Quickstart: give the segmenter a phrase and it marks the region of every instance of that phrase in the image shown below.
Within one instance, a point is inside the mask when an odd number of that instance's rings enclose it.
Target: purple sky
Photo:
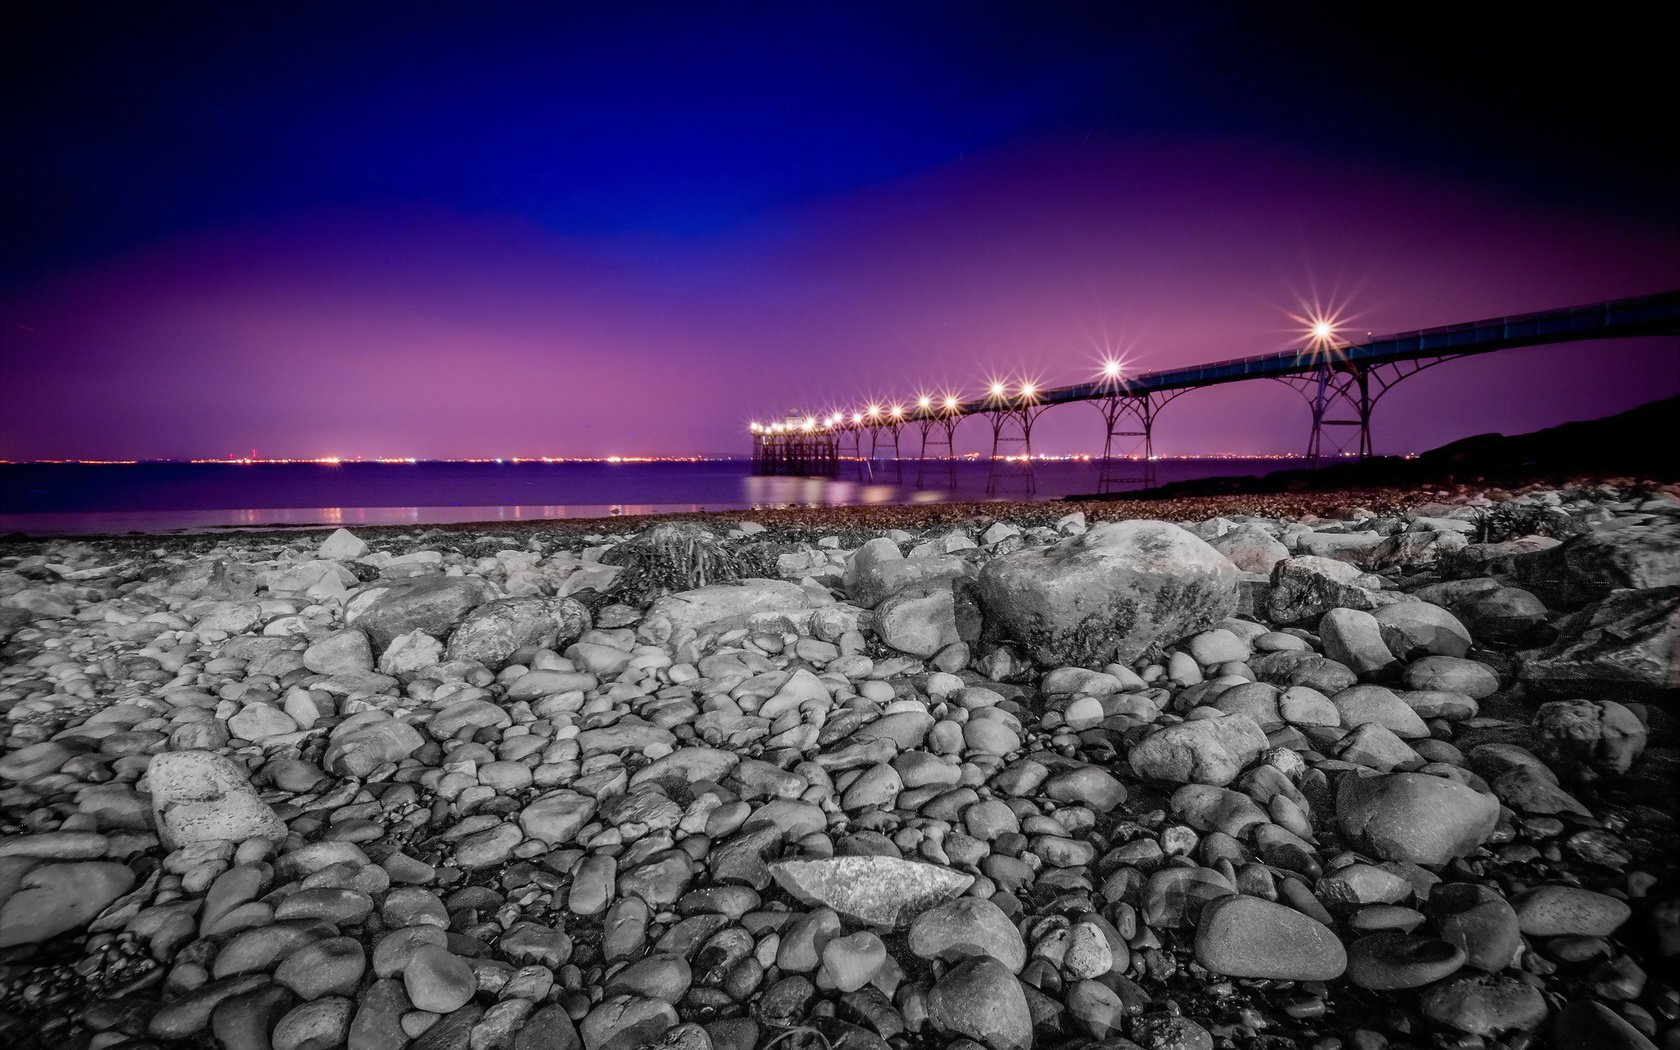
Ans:
[[[1090,378],[1106,349],[1144,370],[1285,349],[1301,339],[1289,315],[1311,299],[1340,310],[1356,337],[1680,287],[1680,256],[1672,210],[1607,205],[1606,195],[1543,191],[1445,165],[1407,164],[1373,148],[1341,151],[1257,126],[1233,128],[1188,117],[1181,129],[1056,120],[958,141],[945,151],[734,205],[728,166],[709,168],[709,182],[647,188],[649,202],[707,194],[707,220],[557,221],[552,212],[518,205],[541,188],[492,201],[450,191],[296,195],[267,207],[228,207],[176,222],[185,204],[170,203],[164,220],[29,229],[0,289],[0,458],[220,456],[256,448],[265,456],[582,456],[745,452],[747,419],[913,396],[920,389],[978,393],[989,375],[1030,375],[1046,386]],[[1374,428],[1378,452],[1418,451],[1471,433],[1524,430],[1613,412],[1680,391],[1680,357],[1673,338],[1517,350],[1450,364],[1406,382],[1379,407]],[[1162,453],[1299,452],[1308,420],[1298,396],[1276,383],[1247,383],[1190,393],[1163,412],[1156,446]],[[1050,411],[1038,430],[1040,452],[1100,451],[1100,418],[1077,404]],[[626,198],[590,215],[644,215],[655,205]],[[960,448],[978,448],[980,423],[959,430]],[[329,135],[313,145],[326,155],[350,147]],[[23,190],[11,186],[7,214],[20,213]],[[647,163],[685,164],[682,151]]]

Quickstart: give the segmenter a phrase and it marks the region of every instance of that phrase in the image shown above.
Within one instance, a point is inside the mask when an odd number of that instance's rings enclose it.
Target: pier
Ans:
[[[990,439],[988,495],[1011,487],[1034,493],[1032,433],[1038,418],[1052,407],[1080,402],[1096,407],[1104,423],[1099,492],[1155,487],[1154,429],[1162,409],[1187,392],[1211,386],[1260,379],[1285,383],[1303,397],[1310,419],[1305,454],[1310,463],[1345,454],[1362,459],[1374,454],[1370,425],[1376,404],[1399,383],[1425,370],[1453,360],[1517,348],[1615,338],[1680,335],[1680,290],[1449,325],[1350,342],[1337,341],[1328,325],[1321,325],[1302,349],[1128,375],[1113,361],[1092,381],[1051,388],[996,382],[975,398],[921,396],[910,403],[874,403],[848,411],[791,412],[779,422],[750,424],[755,472],[771,474],[834,475],[849,463],[875,479],[904,482],[905,443],[914,441],[916,486],[939,487],[954,482],[955,429],[968,418],[984,419]]]

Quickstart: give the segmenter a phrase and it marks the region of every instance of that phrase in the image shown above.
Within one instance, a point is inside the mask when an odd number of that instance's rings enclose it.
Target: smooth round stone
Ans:
[[[276,1027],[272,1035],[272,1050],[330,1050],[343,1044],[349,1029],[355,1005],[348,997],[330,996],[302,1004],[286,1014]]]
[[[430,925],[446,930],[450,923],[447,909],[437,895],[423,888],[411,886],[399,886],[388,893],[381,904],[381,916],[387,926],[394,929],[420,925]]]
[[[444,947],[447,943],[447,935],[444,929],[429,925],[421,925],[395,930],[382,936],[375,944],[372,956],[372,964],[376,976],[382,978],[397,976],[405,969],[414,953],[427,946]]]
[[[821,953],[822,973],[836,990],[845,993],[856,991],[870,982],[885,964],[887,955],[886,948],[879,936],[868,930],[846,936],[832,938],[823,947]]]
[[[680,1001],[691,985],[693,977],[690,965],[684,957],[666,952],[653,954],[632,963],[616,973],[607,982],[606,991],[609,995],[625,993],[675,1004]]]
[[[303,1000],[313,1000],[329,995],[352,995],[366,969],[366,957],[360,942],[351,937],[332,937],[308,944],[285,959],[275,971],[275,980],[295,992]]]
[[[478,768],[478,778],[480,783],[494,788],[499,792],[514,792],[530,786],[533,780],[532,768],[519,762],[507,761],[497,761],[484,764]]]
[[[1632,914],[1627,902],[1611,896],[1582,888],[1564,885],[1547,885],[1533,888],[1517,895],[1512,901],[1522,932],[1530,936],[1548,937],[1559,936],[1609,936],[1622,926]]]
[[[1499,690],[1499,679],[1492,667],[1478,661],[1443,655],[1433,655],[1424,657],[1408,665],[1402,675],[1403,684],[1410,690],[1458,692],[1479,701],[1492,695]]]
[[[358,924],[372,912],[373,902],[368,895],[352,889],[333,887],[317,887],[298,891],[279,903],[275,911],[275,918],[282,921],[297,919],[319,919],[339,925]]]
[[[54,741],[42,741],[19,748],[0,757],[0,779],[21,783],[56,771],[74,755],[67,747]]]
[[[1233,895],[1214,900],[1202,910],[1194,945],[1195,960],[1208,970],[1228,976],[1301,981],[1327,981],[1341,976],[1348,966],[1348,954],[1334,932],[1319,922],[1287,906],[1253,896]]]
[[[203,985],[170,1002],[153,1014],[147,1024],[147,1032],[156,1039],[183,1039],[205,1029],[210,1023],[212,1012],[227,1000],[253,992],[270,984],[267,974],[239,974]]]
[[[268,985],[249,992],[228,998],[220,1002],[211,1013],[211,1031],[219,1047],[229,1050],[271,1050],[271,1035],[278,1023],[296,1004],[296,997],[280,985]]]
[[[1025,944],[1020,933],[1004,912],[990,900],[976,897],[964,897],[937,906],[923,913],[912,923],[908,935],[908,944],[913,953],[923,959],[942,959],[949,962],[972,956],[982,956],[998,961],[1012,974],[1018,973],[1025,964],[1027,956]]]
[[[1526,1031],[1538,1027],[1547,1016],[1547,1004],[1538,989],[1520,979],[1496,975],[1455,977],[1434,986],[1423,994],[1420,1005],[1423,1016],[1436,1023],[1473,1036],[1490,1037],[1514,1031]]]
[[[1107,938],[1097,926],[1088,922],[1073,924],[1069,931],[1067,949],[1063,959],[1063,969],[1076,980],[1093,978],[1109,972],[1113,967],[1114,960],[1113,951]]]
[[[1437,935],[1466,952],[1466,965],[1482,971],[1494,972],[1509,966],[1521,945],[1521,933],[1516,913],[1509,903],[1493,889],[1475,883],[1452,883],[1434,887],[1424,908],[1434,921]]]
[[[470,1001],[477,988],[476,976],[469,962],[441,947],[427,946],[414,952],[403,971],[404,987],[414,1008],[439,1013],[449,1013],[465,1005]]]
[[[1370,935],[1355,941],[1348,951],[1347,978],[1357,986],[1371,990],[1388,991],[1417,988],[1449,976],[1463,966],[1466,956],[1461,949],[1443,940],[1413,936],[1400,932],[1388,931]]]
[[[928,994],[928,1018],[937,1030],[969,1038],[992,1050],[1028,1050],[1033,1044],[1032,1016],[1020,984],[1011,971],[993,957],[967,958],[938,980]]]

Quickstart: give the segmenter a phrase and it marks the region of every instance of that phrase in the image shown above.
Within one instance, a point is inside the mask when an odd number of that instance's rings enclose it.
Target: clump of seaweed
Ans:
[[[744,558],[713,533],[703,527],[686,523],[662,523],[612,548],[601,556],[602,563],[624,567],[612,594],[615,601],[641,606],[665,594],[746,578],[752,574]]]

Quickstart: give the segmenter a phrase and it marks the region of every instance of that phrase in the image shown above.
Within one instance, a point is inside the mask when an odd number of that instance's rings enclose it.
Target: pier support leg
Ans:
[[[921,445],[918,461],[916,488],[926,488],[930,480],[943,480],[943,487],[952,489],[956,488],[956,474],[954,448],[954,430],[961,416],[948,416],[944,418],[919,421]],[[938,463],[930,469],[929,456],[938,456]]]
[[[990,409],[985,412],[991,423],[993,439],[986,495],[996,495],[1001,489],[1019,484],[1028,496],[1036,494],[1036,481],[1033,469],[1031,434],[1033,425],[1043,408],[1036,406]]]

